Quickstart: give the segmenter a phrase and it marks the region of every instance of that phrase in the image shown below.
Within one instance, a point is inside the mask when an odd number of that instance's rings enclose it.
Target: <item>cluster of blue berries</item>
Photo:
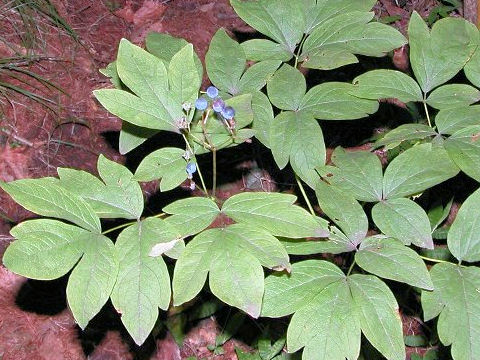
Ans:
[[[192,179],[193,175],[197,170],[196,164],[193,162],[188,162],[186,166],[186,170],[189,179]]]
[[[220,114],[224,119],[229,120],[233,119],[235,115],[235,110],[230,106],[226,106],[226,105],[222,98],[218,96],[219,92],[217,88],[213,86],[209,86],[206,91],[206,94],[212,101],[211,107],[215,113]],[[204,97],[199,97],[195,102],[195,108],[201,111],[206,110],[209,105],[209,101]]]

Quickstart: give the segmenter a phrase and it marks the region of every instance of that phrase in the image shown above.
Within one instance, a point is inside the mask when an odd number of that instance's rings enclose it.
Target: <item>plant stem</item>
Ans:
[[[117,230],[127,227],[134,224],[138,222],[138,220],[134,221],[133,221],[122,224],[109,229],[102,232],[102,235],[105,235],[114,231]],[[163,213],[159,213],[152,216],[150,217],[156,218],[160,218],[165,216],[168,214],[161,212]]]
[[[437,259],[424,256],[420,255],[419,255],[423,260],[436,263],[443,263],[452,264],[457,265],[449,261],[445,260]],[[458,265],[460,265],[459,263]]]
[[[295,60],[294,67],[297,68],[298,62],[299,57],[305,40],[306,39],[306,35],[305,37],[304,35],[299,45],[298,50],[296,55],[295,53]]]
[[[194,152],[187,138],[184,133],[182,133],[182,137],[183,137],[186,144],[188,150],[190,151],[196,162],[197,170],[205,195],[208,196],[208,192],[206,188],[205,184],[200,168]]]
[[[306,203],[312,215],[314,216],[316,215],[312,206],[307,196],[303,186],[297,174],[295,174],[295,177],[298,185]]]
[[[216,189],[217,175],[217,163],[216,150],[214,146],[212,150],[213,168],[213,178],[212,193],[212,197],[215,198]]]
[[[429,126],[432,127],[431,122],[429,115],[428,109],[427,107],[426,100],[424,97],[423,103],[424,109],[426,114],[427,120]]]
[[[351,264],[349,268],[346,276],[348,277],[350,274],[356,262],[355,261],[355,257]]]

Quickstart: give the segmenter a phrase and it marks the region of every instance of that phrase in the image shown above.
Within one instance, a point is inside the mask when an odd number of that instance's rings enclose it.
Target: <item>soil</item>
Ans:
[[[60,15],[79,37],[76,39],[43,18],[39,18],[38,43],[31,51],[42,59],[29,64],[28,68],[52,82],[63,91],[30,80],[27,85],[20,80],[10,80],[13,84],[25,87],[50,100],[49,109],[22,96],[15,95],[0,99],[0,180],[11,181],[16,179],[55,176],[57,167],[72,167],[95,173],[97,157],[101,154],[121,163],[127,160],[117,152],[118,132],[122,126],[120,120],[106,112],[91,95],[94,89],[110,86],[108,80],[97,71],[115,59],[118,43],[123,36],[140,45],[150,31],[164,32],[186,39],[193,44],[201,59],[205,55],[210,39],[218,28],[223,27],[233,35],[253,30],[237,17],[226,0],[52,0]],[[237,340],[229,340],[224,347],[225,355],[215,356],[206,347],[213,343],[219,330],[214,318],[202,321],[187,334],[183,347],[179,347],[169,333],[139,348],[134,346],[117,319],[112,321],[111,307],[106,306],[105,313],[83,332],[79,330],[66,306],[64,295],[65,279],[52,282],[28,281],[0,266],[0,358],[5,360],[38,359],[136,359],[183,359],[193,355],[198,358],[236,359],[234,348],[238,346],[247,351],[248,347]],[[256,163],[249,162],[236,164],[241,177],[218,188],[223,199],[243,190],[264,190],[273,191],[286,184],[275,184],[270,173],[258,168]],[[408,0],[402,8],[393,0],[380,0],[375,7],[377,16],[401,16],[394,24],[404,33],[412,8],[425,15],[439,3],[435,0]],[[0,191],[0,257],[13,239],[8,233],[10,226],[34,215],[12,202],[6,194]],[[16,30],[19,20],[13,14],[0,19],[0,31],[10,43],[21,49],[20,33]],[[403,48],[396,51],[393,59],[396,66],[403,70],[408,69],[408,50]],[[14,50],[0,43],[0,58],[15,56]],[[405,334],[421,332],[421,328],[405,326]],[[144,189],[147,195],[155,191],[156,184],[148,184]],[[218,219],[217,223],[223,223],[229,219]]]

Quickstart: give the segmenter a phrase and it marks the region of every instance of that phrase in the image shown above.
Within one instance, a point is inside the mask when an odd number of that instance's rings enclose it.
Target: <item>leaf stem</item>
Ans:
[[[428,126],[431,127],[432,127],[432,126],[428,110],[426,102],[425,96],[424,94],[423,104],[425,112],[427,118]]]
[[[299,45],[297,52],[297,54],[295,54],[295,60],[294,67],[297,68],[298,62],[299,57],[305,40],[306,40],[306,36],[303,36],[303,37]]]
[[[437,259],[424,256],[420,255],[419,255],[423,260],[431,262],[440,263],[455,264],[451,262],[446,260]]]
[[[354,258],[350,266],[346,275],[348,277],[353,269],[353,268],[356,263],[355,258]]]
[[[212,164],[213,170],[213,179],[212,184],[213,182],[212,189],[212,197],[215,198],[216,189],[217,177],[217,159],[216,152],[217,154],[215,147],[213,147],[212,152],[212,158],[213,166]]]
[[[100,234],[105,235],[112,232],[129,226],[134,224],[138,222],[140,220],[136,220],[134,221],[128,222],[114,227],[104,231]],[[163,217],[167,215],[166,213],[161,212],[150,217],[156,218],[160,218]]]
[[[295,177],[298,185],[306,203],[312,215],[314,216],[316,215],[312,206],[307,196],[304,188],[297,174],[295,174]]]
[[[197,160],[194,152],[187,138],[183,132],[182,131],[182,136],[186,144],[188,150],[190,151],[196,162],[197,171],[204,191],[205,195],[208,196],[208,194],[203,177]]]

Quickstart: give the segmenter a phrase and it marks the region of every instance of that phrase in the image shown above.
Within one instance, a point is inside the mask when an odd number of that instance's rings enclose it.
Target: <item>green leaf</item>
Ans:
[[[116,65],[116,61],[114,61],[110,63],[103,69],[99,69],[99,72],[107,77],[109,77],[111,82],[114,87],[118,89],[122,89],[123,85],[118,75]]]
[[[246,58],[242,47],[235,41],[228,36],[224,29],[219,29],[212,38],[205,59],[206,67],[209,78],[216,87],[232,94],[237,94],[239,91],[239,81],[245,69],[246,63]]]
[[[417,12],[413,12],[409,25],[408,30],[410,50],[410,60],[414,74],[424,93],[428,92],[451,79],[463,68],[475,50],[478,42],[478,32],[473,24],[468,22],[463,19],[450,17],[442,19],[436,22],[430,31],[425,23]]]
[[[368,219],[361,205],[357,202],[353,196],[346,192],[322,181],[318,181],[315,191],[321,209],[333,222],[339,226],[347,238],[343,248],[345,252],[356,250],[356,248],[366,236],[368,229]]]
[[[111,297],[114,307],[121,315],[122,322],[138,346],[145,341],[155,324],[159,313],[158,308],[165,310],[169,307],[171,292],[169,274],[165,263],[161,257],[148,256],[157,238],[158,232],[162,232],[163,221],[156,218],[148,218],[124,229],[119,235],[115,244],[116,255],[120,265],[117,279]]]
[[[163,212],[172,215],[164,220],[175,227],[183,237],[196,234],[207,228],[220,213],[219,209],[215,202],[208,198],[202,197],[192,197],[184,199],[178,200],[171,203],[162,209]]]
[[[265,60],[257,63],[249,67],[242,76],[240,80],[238,85],[239,87],[238,91],[241,93],[250,92],[254,92],[258,91],[263,88],[281,64],[281,61],[277,60]]]
[[[458,260],[462,261],[475,262],[480,261],[480,219],[478,216],[478,209],[480,202],[480,190],[477,190],[467,198],[460,208],[453,223],[450,228],[447,239],[448,247],[451,252]]]
[[[464,70],[465,75],[470,82],[477,87],[480,87],[480,51],[477,47],[477,49],[474,54],[465,65]]]
[[[174,55],[178,53],[182,48],[189,44],[185,39],[181,38],[177,38],[165,33],[149,32],[146,37],[145,42],[146,48],[148,52],[154,55],[162,60],[167,69]],[[201,61],[196,53],[194,51],[194,60],[199,78],[202,79],[203,73],[203,66]]]
[[[432,232],[436,230],[447,218],[450,212],[453,202],[453,196],[448,203],[443,207],[442,201],[437,200],[432,206],[427,213],[431,226]]]
[[[287,0],[264,0],[252,1],[230,0],[230,2],[238,16],[248,24],[260,32],[281,44],[288,51],[293,54],[297,43],[299,43],[302,37],[305,24],[305,18],[300,4],[296,2]]]
[[[429,274],[424,262],[415,251],[405,246],[398,240],[391,238],[369,237],[362,242],[360,249],[355,255],[355,259],[357,264],[366,271],[381,277],[406,283],[413,286],[428,290],[433,290],[433,285]]]
[[[79,244],[84,253],[81,259],[70,275],[67,286],[66,291],[69,307],[76,321],[80,328],[85,329],[88,323],[101,309],[105,304],[109,298],[116,281],[119,263],[115,255],[115,249],[111,240],[103,235],[90,233],[83,236]]]
[[[376,22],[370,22],[374,16],[373,12],[352,11],[354,12],[343,13],[330,19],[325,21],[314,29],[304,43],[301,56],[302,66],[309,68],[313,68],[327,70],[358,62],[358,60],[354,54],[370,56],[383,56],[388,52],[405,44],[407,40],[397,30],[390,26]]]
[[[178,132],[178,128],[175,123],[174,119],[178,119],[182,117],[181,108],[181,104],[178,104],[178,111],[172,110],[173,114],[169,114],[167,108],[176,109],[176,105],[171,97],[165,99],[165,104],[159,104],[142,99],[124,90],[110,89],[100,89],[92,91],[96,98],[110,113],[119,117],[123,120],[137,126],[157,130],[164,130]]]
[[[363,333],[370,343],[384,356],[389,360],[403,360],[406,358],[403,340],[402,324],[397,303],[394,296],[386,284],[374,276],[355,274],[348,277],[348,281],[355,308],[355,312],[360,324]]]
[[[349,120],[362,118],[367,116],[376,112],[379,106],[377,101],[359,98],[350,94],[355,88],[353,84],[338,82],[327,82],[322,84],[315,86],[309,90],[303,98],[299,109],[311,113],[316,119],[331,120]]]
[[[243,223],[268,230],[275,236],[281,236],[293,238],[316,237],[323,237],[327,232],[323,225],[317,222],[315,218],[302,208],[293,204],[296,200],[296,196],[278,193],[256,192],[247,192],[235,195],[227,199],[222,206],[222,213],[228,216],[238,223]]]
[[[450,135],[468,126],[475,125],[479,125],[480,111],[480,105],[475,105],[471,106],[452,109],[440,110],[436,116],[435,123],[437,127],[440,134],[446,134]]]
[[[251,103],[253,115],[253,121],[252,128],[255,133],[255,137],[264,145],[270,149],[270,131],[272,124],[274,120],[274,115],[272,107],[270,102],[267,96],[263,93],[259,91],[252,92],[252,101]]]
[[[479,142],[480,134],[480,125],[475,125],[473,126],[469,126],[456,132],[444,142],[444,146],[449,156],[462,171],[474,179],[480,182],[480,140]]]
[[[3,264],[11,271],[15,273],[32,279],[45,280],[52,280],[60,277],[69,272],[78,261],[82,254],[82,249],[78,244],[88,232],[84,229],[55,220],[45,219],[37,219],[22,222],[10,230],[10,234],[17,239],[8,246],[3,257]]]
[[[144,143],[148,139],[155,135],[160,131],[134,125],[128,122],[122,121],[122,128],[119,137],[119,150],[120,154],[124,155]]]
[[[416,81],[409,76],[399,71],[393,70],[380,69],[378,70],[373,70],[356,77],[353,81],[355,87],[351,93],[353,95],[362,98],[375,100],[389,98],[395,98],[403,102],[418,101],[422,101],[423,98],[421,90]]]
[[[347,359],[357,359],[360,352],[360,325],[355,313],[355,309],[347,282],[343,281],[336,281],[325,288],[305,306],[300,309],[294,314],[288,327],[287,336],[288,352],[294,352],[305,346],[302,359],[342,360]]]
[[[101,232],[101,227],[99,218],[89,204],[77,195],[61,187],[57,179],[51,178],[41,178],[37,179],[26,179],[18,180],[7,183],[0,182],[0,187],[12,197],[15,201],[26,209],[42,216],[64,219],[93,232]]]
[[[174,295],[174,304],[178,305],[188,301],[198,294],[206,280],[207,274],[210,270],[209,282],[211,290],[219,299],[228,304],[239,308],[255,318],[259,317],[264,288],[262,264],[273,269],[289,269],[288,256],[280,242],[266,231],[242,224],[235,224],[224,228],[209,229],[199,234],[188,244],[176,264],[173,281]]]
[[[445,346],[452,345],[451,350],[452,358],[456,360],[471,359],[476,359],[480,357],[480,344],[477,339],[480,331],[480,294],[478,290],[480,286],[480,269],[476,267],[461,267],[451,264],[435,264],[430,271],[435,289],[433,292],[422,292],[422,306],[424,310],[425,322],[440,314],[437,325],[437,329],[440,340]]]
[[[304,9],[306,20],[306,24],[305,33],[308,34],[316,27],[331,18],[341,14],[356,11],[361,11],[363,12],[370,11],[373,7],[376,1],[372,0],[359,0],[355,1],[347,0],[325,0],[321,1],[313,0],[303,0],[304,4]]]
[[[325,177],[330,184],[349,192],[359,201],[376,202],[382,198],[382,189],[383,179],[382,166],[380,160],[375,154],[365,151],[346,152],[342,147],[337,147],[332,154],[331,159],[336,167],[328,167],[327,172],[329,173]]]
[[[326,155],[326,151],[322,131],[317,121],[310,115],[304,112],[297,112],[287,111],[279,114],[273,122],[270,131],[270,142],[272,153],[277,164],[281,169],[285,167],[289,161],[296,174],[311,187],[314,189],[318,176],[314,168],[325,165]]]
[[[395,198],[379,202],[372,209],[372,218],[378,228],[386,235],[400,240],[403,244],[408,245],[412,243],[420,247],[429,249],[433,249],[434,245],[432,239],[430,222],[426,213],[420,206],[410,199],[400,198]]]
[[[265,39],[253,39],[240,43],[243,49],[248,60],[256,61],[275,60],[279,60],[285,62],[289,61],[292,57],[293,53],[287,50],[281,45],[272,41]]]
[[[291,314],[307,305],[330,284],[346,278],[343,272],[335,265],[329,262],[321,260],[307,260],[292,264],[291,273],[275,273],[268,276],[265,280],[265,290],[261,315],[265,317],[282,317]]]
[[[405,141],[414,140],[419,140],[424,139],[431,136],[436,136],[437,134],[430,126],[422,124],[414,123],[408,124],[403,124],[388,132],[380,139],[375,142],[375,149],[382,146],[386,146],[389,148],[395,147],[398,144],[400,144]]]
[[[273,105],[280,109],[287,110],[297,110],[299,107],[306,90],[306,82],[302,73],[297,69],[285,63],[281,68],[277,70],[271,79],[267,84],[268,97]]]
[[[395,158],[388,166],[384,174],[383,191],[384,199],[401,197],[415,194],[449,179],[455,176],[459,171],[458,167],[451,161],[447,153],[442,146],[429,143],[417,145],[407,150]]]
[[[445,109],[463,107],[475,103],[480,100],[480,91],[472,86],[464,84],[449,84],[438,87],[427,97],[427,104],[437,109]]]
[[[218,252],[214,261],[212,261],[210,268],[209,283],[212,293],[225,303],[239,308],[254,318],[259,318],[264,288],[264,284],[263,271],[259,261],[253,256],[247,252],[236,249],[217,249]]]
[[[293,239],[281,238],[280,241],[285,248],[289,255],[310,255],[322,253],[331,253],[332,247],[331,241],[321,240],[299,239]]]
[[[160,179],[160,191],[167,191],[175,188],[187,179],[186,166],[186,161],[183,157],[185,153],[183,149],[172,147],[166,147],[155,151],[145,156],[137,168],[134,178],[139,181],[150,181]]]
[[[188,44],[172,57],[168,69],[168,76],[171,96],[175,99],[175,101],[181,104],[188,103],[193,105],[198,96],[198,92],[201,84],[201,74],[199,74],[194,60],[194,52],[192,44]]]

